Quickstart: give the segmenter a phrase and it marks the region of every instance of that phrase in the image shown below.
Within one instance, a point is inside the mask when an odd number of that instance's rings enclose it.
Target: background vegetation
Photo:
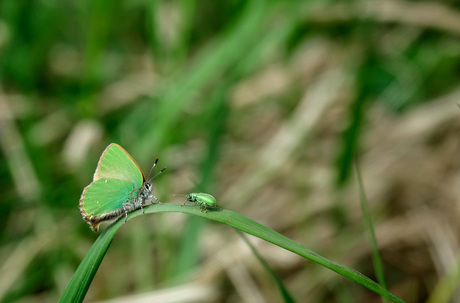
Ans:
[[[347,1],[108,1],[24,1],[4,0],[0,2],[0,301],[47,302],[57,301],[79,263],[97,237],[79,215],[78,202],[83,187],[90,182],[101,152],[111,142],[120,143],[147,172],[157,156],[167,169],[155,182],[155,195],[165,202],[183,202],[183,198],[172,196],[197,190],[212,193],[223,208],[234,210],[285,235],[327,257],[376,278],[359,201],[359,190],[351,163],[357,158],[371,210],[388,289],[409,302],[460,300],[460,293],[454,291],[459,282],[460,151],[460,86],[460,10],[450,1],[401,1],[397,0]],[[180,214],[170,213],[141,216],[123,226],[99,269],[87,296],[87,301],[128,302],[136,300],[167,302],[277,302],[281,299],[272,279],[242,239],[230,228]],[[380,297],[332,272],[270,244],[250,239],[299,302],[380,302]]]

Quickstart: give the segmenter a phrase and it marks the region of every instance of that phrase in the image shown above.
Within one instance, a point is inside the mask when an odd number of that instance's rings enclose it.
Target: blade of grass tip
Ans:
[[[291,303],[295,303],[296,302],[287,289],[281,280],[276,273],[269,265],[266,260],[262,257],[254,246],[249,240],[242,232],[238,232],[238,233],[243,240],[249,247],[258,260],[264,268],[269,274],[275,282],[279,290],[281,295],[285,302]]]
[[[373,263],[376,274],[377,280],[381,286],[387,289],[385,280],[382,260],[379,251],[372,218],[367,199],[364,189],[364,187],[358,163],[355,157],[354,162],[354,166],[357,180],[360,192],[360,202],[366,231],[368,235],[370,243],[372,254]],[[384,297],[383,299],[384,302],[388,302]]]
[[[208,209],[207,213],[202,212],[199,206],[190,205],[182,207],[181,204],[171,203],[165,203],[161,205],[153,205],[144,207],[145,214],[150,214],[164,212],[177,212],[197,216],[221,223],[264,240],[292,252],[321,265],[378,294],[395,302],[404,302],[404,301],[388,291],[376,282],[356,271],[341,264],[331,261],[300,244],[278,233],[273,230],[237,213],[229,210],[221,209]],[[123,225],[124,219],[122,218],[110,226],[101,234],[85,257],[72,278],[62,296],[59,302],[82,302],[92,280],[106,252],[120,226]],[[138,210],[128,214],[128,220],[142,215],[142,210]]]
[[[301,256],[330,269],[356,283],[361,285],[378,294],[395,302],[405,302],[393,294],[371,279],[356,271],[348,267],[330,260],[318,254],[302,245],[280,234],[275,231],[233,211],[222,209],[208,209],[207,213],[201,212],[199,206],[188,205],[183,207],[179,204],[171,203],[164,203],[166,204],[144,208],[145,213],[172,212],[178,212],[197,216],[221,223],[234,228],[238,230],[262,239]],[[139,210],[128,215],[128,220],[143,213]]]
[[[105,229],[97,239],[88,252],[80,264],[70,281],[60,299],[59,302],[82,302],[97,271],[106,253],[116,234],[123,222],[123,220],[119,220],[112,224]]]

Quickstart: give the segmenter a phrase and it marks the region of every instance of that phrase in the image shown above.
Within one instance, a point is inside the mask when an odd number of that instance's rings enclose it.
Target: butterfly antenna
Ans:
[[[151,180],[152,180],[163,172],[165,172],[163,171],[167,168],[166,167],[161,170],[150,179]]]
[[[151,174],[159,159],[157,157],[150,171],[149,172],[147,179],[148,180],[150,181],[151,180],[150,177]]]
[[[161,170],[156,174],[152,177],[150,179],[150,176],[152,172],[158,161],[158,159],[157,157],[150,171],[147,180],[148,178],[148,182],[150,182],[156,177],[163,172],[166,168],[166,167]]]

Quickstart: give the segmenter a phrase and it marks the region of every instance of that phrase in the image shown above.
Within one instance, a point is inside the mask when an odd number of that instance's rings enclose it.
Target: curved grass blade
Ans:
[[[71,279],[59,301],[60,302],[82,302],[86,294],[99,266],[118,230],[121,226],[123,222],[123,219],[116,222],[105,229],[97,239],[88,252],[82,261]]]
[[[249,240],[242,232],[238,232],[238,233],[247,245],[248,245],[252,252],[256,257],[275,282],[279,290],[284,301],[284,302],[289,303],[294,303],[296,302],[283,283],[276,273],[269,265],[266,260],[262,257],[254,246]]]
[[[350,268],[322,257],[313,251],[298,243],[260,224],[233,211],[222,209],[208,210],[208,213],[201,213],[199,206],[187,206],[181,207],[181,204],[170,203],[166,203],[162,205],[153,205],[144,208],[145,213],[176,212],[184,213],[201,217],[225,224],[238,230],[262,239],[290,251],[330,269],[380,295],[395,302],[405,302],[390,292],[374,281],[360,273]],[[123,223],[124,219],[122,218],[108,227],[104,231],[99,237],[89,251],[83,260],[69,283],[59,302],[82,302],[92,280],[106,252],[117,232]],[[143,214],[141,210],[138,210],[128,215],[128,220]]]

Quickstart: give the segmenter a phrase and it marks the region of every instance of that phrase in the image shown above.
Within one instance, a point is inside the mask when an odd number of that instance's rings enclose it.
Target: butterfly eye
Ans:
[[[145,183],[144,186],[145,190],[149,191],[149,192],[153,190],[153,185],[149,183]]]

